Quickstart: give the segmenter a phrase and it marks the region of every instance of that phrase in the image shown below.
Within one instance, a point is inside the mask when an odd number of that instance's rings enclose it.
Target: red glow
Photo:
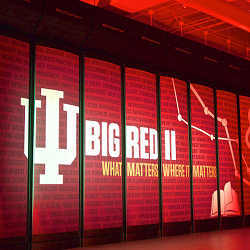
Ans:
[[[97,6],[99,1],[100,0],[81,0],[79,1],[84,2],[91,5]]]
[[[132,1],[126,0],[128,1],[112,0],[111,1],[110,5],[111,5],[131,13],[140,11],[146,9],[147,9],[165,2],[164,0],[148,0]]]
[[[250,33],[250,29],[249,14],[234,6],[230,4],[223,1],[214,0],[209,1],[199,0],[192,0],[185,4],[188,6],[198,10],[221,20],[234,26],[244,30]],[[183,2],[183,0],[179,0],[177,1]]]
[[[184,0],[176,0],[180,3],[197,10],[217,18],[223,21],[246,31],[250,33],[250,28],[249,17],[248,13],[247,13],[233,5],[224,1],[220,0],[209,0],[211,1],[203,0],[192,0],[188,1]],[[154,7],[165,2],[164,0],[149,0],[133,1],[129,1],[111,0],[110,4],[125,11],[133,13]],[[86,1],[89,2],[91,1]]]

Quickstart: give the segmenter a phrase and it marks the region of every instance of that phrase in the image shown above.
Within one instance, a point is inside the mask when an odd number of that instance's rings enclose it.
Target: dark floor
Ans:
[[[250,250],[250,228],[242,228],[240,229],[236,229],[230,230],[201,233],[188,234],[179,236],[169,236],[163,239],[155,239],[136,241],[116,243],[103,245],[94,246],[82,248],[75,248],[74,250],[86,249],[90,249],[119,250],[147,250],[151,249],[156,250],[216,250]]]

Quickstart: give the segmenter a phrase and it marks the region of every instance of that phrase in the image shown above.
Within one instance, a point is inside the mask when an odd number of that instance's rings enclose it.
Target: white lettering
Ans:
[[[165,130],[165,160],[170,160],[170,132],[169,130]]]
[[[114,123],[111,123],[109,126],[109,153],[111,157],[118,157],[120,154],[120,139],[118,138],[116,138],[119,137],[119,128],[118,124]],[[114,136],[116,136],[116,137],[115,139]]]
[[[107,122],[102,122],[102,156],[107,156]]]
[[[158,158],[158,145],[157,130],[151,128],[149,129],[150,139],[150,159],[154,160]]]
[[[127,158],[134,158],[139,158],[139,143],[138,145],[139,139],[139,135],[138,128],[134,126],[126,126],[126,148]],[[134,157],[133,156],[133,151],[134,153]]]
[[[86,120],[85,127],[86,125],[86,138],[85,143],[86,151],[86,155],[96,156],[97,155],[100,153],[100,126],[98,122],[96,121],[94,121]]]
[[[148,146],[149,142],[146,138],[145,135],[148,134],[148,128],[142,127],[140,129],[140,155],[141,159],[149,159],[149,153],[146,153],[146,146]]]

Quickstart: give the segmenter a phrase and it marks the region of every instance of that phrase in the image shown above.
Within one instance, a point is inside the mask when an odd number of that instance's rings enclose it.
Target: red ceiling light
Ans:
[[[128,12],[130,13],[134,13],[142,10],[152,8],[150,7],[155,6],[163,3],[167,1],[165,0],[137,0],[139,1],[133,0],[135,1],[127,0],[111,0],[110,5],[111,5],[118,8]]]

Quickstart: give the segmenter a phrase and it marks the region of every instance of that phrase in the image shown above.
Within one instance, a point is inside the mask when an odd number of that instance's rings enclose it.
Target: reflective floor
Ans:
[[[116,243],[96,246],[87,247],[83,248],[75,248],[75,250],[85,249],[89,249],[120,250],[147,250],[151,249],[156,250],[216,250],[250,250],[250,228],[243,228],[239,229],[228,230],[189,234],[178,236],[169,236],[163,239],[155,239],[136,241]]]

